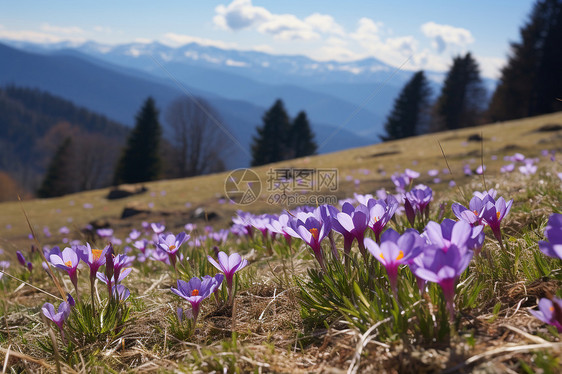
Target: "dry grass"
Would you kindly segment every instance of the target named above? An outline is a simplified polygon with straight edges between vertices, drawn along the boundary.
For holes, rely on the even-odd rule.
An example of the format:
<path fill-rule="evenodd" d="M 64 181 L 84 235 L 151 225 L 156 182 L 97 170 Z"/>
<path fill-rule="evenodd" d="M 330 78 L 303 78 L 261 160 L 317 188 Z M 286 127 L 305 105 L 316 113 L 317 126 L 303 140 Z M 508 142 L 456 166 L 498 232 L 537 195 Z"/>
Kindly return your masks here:
<path fill-rule="evenodd" d="M 222 371 L 222 367 L 248 372 L 306 373 L 383 372 L 511 372 L 521 369 L 520 360 L 531 365 L 536 350 L 560 354 L 562 344 L 542 339 L 547 333 L 542 323 L 526 312 L 547 292 L 553 293 L 560 284 L 551 280 L 497 284 L 497 296 L 477 310 L 464 313 L 462 330 L 472 333 L 453 334 L 449 342 L 422 347 L 414 341 L 377 342 L 340 323 L 327 329 L 308 330 L 299 313 L 298 292 L 279 276 L 284 264 L 278 259 L 265 257 L 252 260 L 257 270 L 252 285 L 238 293 L 233 309 L 210 302 L 205 307 L 193 339 L 188 342 L 173 338 L 164 316 L 174 312 L 178 301 L 168 290 L 175 280 L 157 263 L 146 274 L 135 270 L 127 282 L 142 307 L 135 311 L 133 321 L 121 338 L 83 347 L 78 351 L 83 361 L 76 367 L 63 366 L 63 371 L 90 372 L 124 371 L 147 372 L 201 372 Z M 519 152 L 531 157 L 538 156 L 542 148 L 562 150 L 561 132 L 549 133 L 535 131 L 545 124 L 562 123 L 562 113 L 528 119 L 413 138 L 255 168 L 263 182 L 270 167 L 337 168 L 340 175 L 338 198 L 349 197 L 353 192 L 370 193 L 381 187 L 390 187 L 389 175 L 408 167 L 424 172 L 433 168 L 441 170 L 446 167 L 438 142 L 442 145 L 458 185 L 464 185 L 467 191 L 484 188 L 480 179 L 462 177 L 462 165 L 469 161 L 474 169 L 480 162 L 480 142 L 466 142 L 469 135 L 483 134 L 487 185 L 498 187 L 507 195 L 526 196 L 528 178 L 513 174 L 508 181 L 498 173 L 504 156 Z M 219 203 L 218 199 L 224 196 L 224 183 L 227 173 L 184 179 L 147 183 L 148 193 L 114 201 L 105 200 L 108 189 L 87 192 L 53 199 L 3 203 L 0 218 L 0 245 L 9 254 L 31 245 L 22 209 L 28 214 L 42 244 L 60 244 L 60 236 L 45 238 L 41 233 L 45 225 L 54 233 L 63 225 L 71 226 L 75 237 L 86 223 L 107 224 L 116 230 L 116 236 L 123 237 L 143 220 L 166 222 L 168 230 L 176 231 L 192 219 L 193 210 L 198 207 L 219 214 L 218 218 L 207 223 L 225 228 L 239 206 Z M 22 286 L 3 299 L 9 312 L 0 332 L 9 335 L 1 347 L 0 356 L 5 358 L 6 368 L 13 366 L 31 372 L 55 372 L 55 359 L 30 342 L 45 337 L 46 330 L 41 320 L 39 306 L 44 299 L 39 291 Z M 507 229 L 514 235 L 550 212 L 540 195 L 528 198 L 528 212 L 510 215 Z M 242 209 L 253 212 L 278 212 L 282 207 L 269 205 L 263 193 L 259 201 Z M 443 201 L 459 194 L 444 182 L 434 186 Z M 119 218 L 125 206 L 139 207 L 150 211 L 127 219 Z M 56 288 L 44 278 L 34 285 L 56 294 Z M 302 261 L 293 265 L 301 275 L 308 264 Z M 491 311 L 497 302 L 503 303 L 499 316 Z M 358 186 L 344 178 L 349 175 L 362 181 Z M 420 177 L 420 182 L 430 182 L 427 175 Z M 83 209 L 85 203 L 93 204 L 93 209 Z M 184 207 L 190 201 L 191 208 Z"/>

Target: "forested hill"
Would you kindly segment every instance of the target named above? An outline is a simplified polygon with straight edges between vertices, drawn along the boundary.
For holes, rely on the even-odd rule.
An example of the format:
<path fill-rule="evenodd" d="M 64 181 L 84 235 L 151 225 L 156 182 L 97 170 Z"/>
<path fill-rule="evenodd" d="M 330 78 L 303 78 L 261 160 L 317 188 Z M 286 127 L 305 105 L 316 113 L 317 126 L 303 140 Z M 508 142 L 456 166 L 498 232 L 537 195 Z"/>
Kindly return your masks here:
<path fill-rule="evenodd" d="M 119 148 L 123 143 L 129 130 L 124 126 L 63 99 L 37 89 L 23 88 L 14 86 L 0 87 L 0 171 L 8 174 L 23 191 L 32 192 L 37 186 L 53 153 L 68 136 L 72 139 L 76 151 L 75 158 L 84 161 L 94 152 L 108 156 L 99 158 L 111 163 L 111 156 L 119 152 Z M 112 171 L 106 169 L 97 163 L 86 165 L 96 171 L 92 175 L 84 176 L 76 183 L 86 189 L 99 187 L 107 183 L 108 174 Z"/>

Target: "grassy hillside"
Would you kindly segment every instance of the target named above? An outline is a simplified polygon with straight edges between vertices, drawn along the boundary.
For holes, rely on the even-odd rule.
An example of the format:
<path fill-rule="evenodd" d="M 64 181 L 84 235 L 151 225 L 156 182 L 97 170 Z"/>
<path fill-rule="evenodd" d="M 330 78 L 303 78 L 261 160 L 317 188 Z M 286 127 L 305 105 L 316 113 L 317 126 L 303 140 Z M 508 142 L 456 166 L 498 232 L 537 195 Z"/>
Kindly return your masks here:
<path fill-rule="evenodd" d="M 561 212 L 562 113 L 397 141 L 254 168 L 264 187 L 258 201 L 244 206 L 228 203 L 223 189 L 229 173 L 145 184 L 147 192 L 118 200 L 106 200 L 109 190 L 98 190 L 52 199 L 0 204 L 0 248 L 0 261 L 12 259 L 0 284 L 0 358 L 16 371 L 108 372 L 146 371 L 155 372 L 417 372 L 560 372 L 561 331 L 532 315 L 538 301 L 562 295 L 562 259 L 547 256 L 537 242 L 544 239 L 550 215 Z M 237 209 L 258 214 L 279 211 L 288 207 L 271 203 L 267 180 L 270 169 L 289 168 L 337 169 L 340 183 L 334 194 L 340 199 L 353 197 L 353 193 L 375 193 L 378 189 L 395 190 L 389 176 L 410 167 L 422 174 L 415 181 L 432 187 L 433 198 L 426 221 L 453 217 L 450 204 L 456 200 L 466 205 L 473 192 L 491 188 L 514 205 L 501 223 L 500 240 L 489 227 L 483 228 L 481 247 L 455 247 L 465 229 L 471 232 L 463 238 L 471 241 L 478 227 L 458 221 L 450 238 L 432 246 L 425 239 L 420 259 L 445 255 L 451 270 L 461 256 L 468 261 L 451 283 L 430 280 L 420 287 L 416 266 L 428 266 L 406 262 L 397 268 L 394 286 L 385 260 L 408 258 L 408 242 L 402 241 L 397 251 L 376 255 L 371 246 L 364 254 L 356 244 L 345 254 L 341 235 L 333 232 L 334 246 L 326 237 L 318 253 L 297 237 L 289 245 L 281 235 L 233 235 L 221 240 L 219 228 L 228 227 Z M 86 240 L 100 250 L 110 239 L 118 256 L 102 256 L 107 261 L 115 261 L 114 266 L 102 266 L 100 271 L 110 275 L 122 265 L 128 276 L 121 281 L 131 295 L 127 298 L 112 294 L 100 280 L 88 282 L 89 268 L 82 263 L 75 285 L 65 270 L 53 272 L 60 286 L 42 270 L 40 254 L 30 245 L 65 247 L 70 239 Z M 123 257 L 132 230 L 151 243 L 155 229 L 142 226 L 143 221 L 164 224 L 173 235 L 187 230 L 192 235 L 174 256 L 147 255 L 147 247 L 126 252 L 136 259 Z M 185 287 L 175 282 L 218 273 L 208 258 L 220 258 L 218 251 L 241 254 L 249 263 L 213 296 L 205 287 L 218 284 L 213 277 Z M 47 302 L 59 305 L 65 292 L 70 292 L 76 301 L 61 329 L 46 320 L 40 306 Z M 503 157 L 521 153 L 538 167 L 535 174 L 500 173 L 500 168 L 508 163 Z M 404 236 L 415 235 L 406 229 L 414 225 L 421 232 L 427 222 L 409 223 L 404 215 L 396 216 L 387 224 Z M 113 234 L 95 234 L 81 230 L 87 224 L 114 229 Z M 15 252 L 20 249 L 33 266 L 33 272 L 15 262 Z M 145 211 L 130 218 L 119 218 L 125 206 Z M 28 239 L 29 230 L 24 211 L 38 236 L 36 242 Z M 57 268 L 71 267 L 77 260 L 65 257 Z M 487 166 L 483 176 L 473 174 L 482 162 Z M 320 229 L 306 227 L 311 237 L 320 235 Z M 199 309 L 190 305 L 209 295 Z M 58 234 L 61 226 L 68 226 L 70 233 Z M 183 226 L 189 222 L 198 225 L 191 231 Z M 383 217 L 369 212 L 375 223 Z M 452 285 L 453 298 L 444 291 Z M 552 307 L 554 318 L 562 318 Z M 198 207 L 205 213 L 194 216 Z M 369 228 L 366 236 L 376 238 Z M 468 141 L 480 136 L 484 141 Z"/>
<path fill-rule="evenodd" d="M 178 180 L 161 181 L 144 184 L 149 189 L 148 193 L 110 202 L 106 197 L 110 189 L 103 189 L 52 199 L 5 203 L 1 205 L 4 213 L 0 217 L 0 237 L 8 239 L 20 239 L 30 233 L 22 214 L 22 209 L 26 211 L 38 232 L 46 225 L 53 231 L 66 224 L 78 229 L 89 222 L 109 220 L 116 226 L 130 226 L 137 219 L 119 220 L 123 209 L 129 206 L 152 211 L 154 221 L 166 215 L 168 221 L 178 215 L 177 227 L 183 227 L 189 214 L 199 207 L 218 213 L 221 218 L 211 223 L 226 227 L 237 209 L 242 209 L 252 212 L 278 212 L 286 207 L 267 204 L 267 172 L 272 168 L 337 168 L 339 173 L 339 188 L 335 194 L 342 199 L 357 193 L 371 193 L 382 187 L 391 188 L 390 174 L 409 168 L 422 172 L 420 183 L 429 183 L 434 179 L 425 173 L 431 169 L 439 169 L 443 182 L 431 187 L 443 191 L 454 190 L 449 188 L 448 181 L 454 178 L 459 186 L 474 181 L 479 184 L 483 178 L 463 176 L 463 164 L 469 164 L 474 171 L 481 162 L 481 149 L 483 149 L 483 159 L 486 166 L 485 177 L 490 185 L 496 185 L 501 179 L 499 168 L 505 164 L 504 156 L 520 152 L 529 157 L 537 157 L 543 149 L 560 149 L 562 142 L 561 132 L 539 132 L 544 125 L 555 124 L 562 125 L 562 112 L 532 118 L 428 135 L 284 162 L 253 168 L 259 175 L 263 189 L 259 200 L 248 206 L 240 206 L 227 203 L 220 205 L 220 200 L 225 198 L 224 184 L 229 172 Z M 454 177 L 442 175 L 441 170 L 447 167 L 438 143 L 442 146 Z M 469 136 L 481 134 L 484 142 L 468 141 Z M 92 204 L 94 209 L 83 209 L 84 204 Z M 359 179 L 359 185 L 354 184 Z"/>

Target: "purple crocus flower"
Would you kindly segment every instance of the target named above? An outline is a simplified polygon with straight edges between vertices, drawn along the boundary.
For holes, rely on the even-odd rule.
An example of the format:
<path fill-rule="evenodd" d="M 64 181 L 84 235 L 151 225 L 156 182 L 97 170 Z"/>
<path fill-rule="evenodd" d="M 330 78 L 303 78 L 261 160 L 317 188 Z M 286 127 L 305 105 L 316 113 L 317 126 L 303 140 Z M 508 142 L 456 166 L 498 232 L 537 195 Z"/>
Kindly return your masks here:
<path fill-rule="evenodd" d="M 96 277 L 103 283 L 113 288 L 114 285 L 118 285 L 119 284 L 131 273 L 132 269 L 133 268 L 126 268 L 121 271 L 118 276 L 117 280 L 113 277 L 109 279 L 105 274 L 100 272 L 96 273 Z"/>
<path fill-rule="evenodd" d="M 217 283 L 217 287 L 215 289 L 214 293 L 217 304 L 219 303 L 219 298 L 218 294 L 221 287 L 224 279 L 225 277 L 223 273 L 217 273 L 214 278 Z M 207 277 L 207 276 L 208 275 L 204 276 Z"/>
<path fill-rule="evenodd" d="M 165 229 L 165 225 L 160 223 L 151 223 L 150 226 L 155 234 L 161 234 Z"/>
<path fill-rule="evenodd" d="M 95 304 L 94 293 L 94 283 L 96 278 L 96 274 L 100 266 L 104 265 L 106 262 L 106 254 L 110 247 L 108 244 L 103 250 L 97 249 L 92 249 L 89 243 L 86 243 L 86 245 L 77 247 L 77 250 L 81 259 L 89 266 L 90 270 L 90 286 L 92 306 L 93 308 Z"/>
<path fill-rule="evenodd" d="M 264 241 L 267 241 L 268 235 L 269 233 L 268 226 L 271 222 L 271 221 L 276 219 L 276 217 L 268 214 L 261 214 L 263 215 L 255 216 L 251 216 L 250 219 L 250 223 L 252 227 L 258 229 L 262 234 Z"/>
<path fill-rule="evenodd" d="M 372 199 L 368 201 L 367 206 L 369 213 L 369 218 L 368 225 L 374 233 L 377 242 L 381 241 L 380 240 L 380 236 L 386 225 L 391 220 L 395 213 L 397 209 L 399 204 L 396 198 L 392 195 L 388 195 L 386 200 L 379 199 L 379 200 Z"/>
<path fill-rule="evenodd" d="M 83 261 L 89 266 L 90 270 L 90 278 L 95 278 L 97 272 L 100 266 L 104 265 L 106 261 L 106 254 L 110 247 L 108 245 L 103 249 L 95 249 L 91 248 L 90 244 L 86 242 L 86 245 L 78 246 L 76 248 L 80 258 Z"/>
<path fill-rule="evenodd" d="M 113 286 L 112 291 L 114 295 L 116 295 L 118 300 L 122 302 L 126 301 L 129 297 L 130 296 L 130 292 L 128 288 L 122 285 L 118 284 Z"/>
<path fill-rule="evenodd" d="M 354 200 L 358 203 L 366 206 L 369 200 L 374 198 L 372 194 L 362 194 L 354 193 Z M 349 199 L 352 201 L 339 201 L 343 208 L 343 206 L 346 202 L 351 203 L 353 202 L 353 199 Z"/>
<path fill-rule="evenodd" d="M 446 252 L 434 245 L 426 247 L 420 256 L 416 257 L 413 261 L 411 268 L 416 276 L 427 281 L 439 284 L 442 289 L 450 315 L 452 321 L 455 313 L 454 306 L 454 296 L 456 283 L 459 277 L 467 268 L 472 258 L 474 252 L 460 248 L 455 245 L 450 246 Z"/>
<path fill-rule="evenodd" d="M 515 164 L 512 163 L 510 164 L 505 165 L 500 168 L 500 173 L 509 173 L 515 170 Z"/>
<path fill-rule="evenodd" d="M 124 271 L 124 269 L 129 267 L 133 265 L 132 264 L 135 258 L 134 256 L 127 256 L 123 254 L 119 254 L 113 258 L 114 275 L 114 279 L 115 278 L 119 279 L 121 271 Z"/>
<path fill-rule="evenodd" d="M 429 174 L 427 175 L 431 177 L 435 177 L 439 174 L 439 170 L 435 169 L 430 169 L 427 173 Z"/>
<path fill-rule="evenodd" d="M 399 174 L 394 174 L 390 177 L 395 186 L 397 192 L 402 193 L 404 193 L 407 186 L 410 184 L 411 180 L 407 175 Z"/>
<path fill-rule="evenodd" d="M 474 250 L 479 250 L 483 244 L 484 238 L 483 227 L 481 226 L 473 228 L 468 222 L 462 220 L 457 222 L 450 219 L 444 219 L 441 224 L 431 221 L 427 224 L 423 236 L 425 236 L 431 244 L 435 245 L 446 253 L 452 245 L 460 249 L 465 251 L 469 249 Z"/>
<path fill-rule="evenodd" d="M 549 241 L 538 241 L 539 248 L 545 255 L 556 258 L 562 259 L 562 214 L 558 214 L 554 213 L 549 217 L 547 225 L 544 232 L 545 237 Z"/>
<path fill-rule="evenodd" d="M 142 254 L 145 254 L 149 243 L 147 239 L 143 239 L 133 242 L 133 247 L 137 248 Z"/>
<path fill-rule="evenodd" d="M 47 318 L 56 324 L 59 329 L 61 333 L 61 337 L 64 344 L 66 344 L 64 335 L 63 328 L 64 323 L 70 314 L 71 308 L 68 302 L 62 302 L 56 311 L 53 305 L 49 303 L 45 303 L 42 308 L 42 312 L 45 316 Z"/>
<path fill-rule="evenodd" d="M 481 199 L 482 200 L 486 199 L 486 196 L 490 197 L 493 199 L 495 199 L 497 195 L 497 190 L 496 190 L 492 188 L 490 189 L 482 192 L 478 191 L 474 191 L 473 194 L 473 196 L 475 196 Z"/>
<path fill-rule="evenodd" d="M 491 198 L 486 202 L 482 216 L 485 221 L 490 227 L 494 235 L 500 244 L 503 246 L 502 241 L 500 225 L 502 220 L 509 212 L 513 203 L 513 199 L 506 203 L 505 199 L 501 196 L 496 202 Z"/>
<path fill-rule="evenodd" d="M 136 240 L 140 237 L 142 233 L 139 231 L 135 229 L 133 229 L 129 234 L 129 238 L 132 240 Z"/>
<path fill-rule="evenodd" d="M 223 272 L 225 278 L 226 278 L 229 295 L 229 300 L 232 301 L 234 295 L 232 290 L 233 284 L 233 280 L 234 274 L 242 269 L 248 265 L 248 261 L 244 259 L 237 253 L 233 253 L 232 255 L 228 256 L 225 252 L 221 251 L 218 255 L 218 262 L 214 260 L 210 255 L 208 258 L 209 262 L 219 270 Z"/>
<path fill-rule="evenodd" d="M 538 311 L 532 310 L 529 312 L 535 317 L 548 324 L 555 326 L 558 332 L 562 333 L 562 299 L 554 297 L 551 300 L 547 298 L 543 298 L 540 300 L 538 305 L 539 309 Z"/>
<path fill-rule="evenodd" d="M 364 205 L 360 204 L 356 207 L 349 203 L 344 203 L 342 207 L 342 212 L 338 212 L 335 216 L 331 216 L 333 229 L 343 235 L 344 239 L 344 252 L 346 255 L 350 253 L 351 247 L 354 240 L 357 240 L 362 255 L 365 251 L 364 243 L 363 241 L 366 229 L 368 228 L 369 218 L 369 209 Z"/>
<path fill-rule="evenodd" d="M 380 246 L 370 238 L 364 238 L 365 246 L 368 250 L 386 269 L 392 291 L 396 297 L 398 289 L 397 287 L 398 269 L 400 265 L 408 263 L 421 254 L 426 243 L 415 230 L 411 229 L 401 235 L 392 229 L 388 229 L 382 234 Z"/>
<path fill-rule="evenodd" d="M 75 248 L 67 247 L 61 252 L 59 251 L 51 251 L 49 258 L 50 263 L 58 269 L 63 270 L 67 272 L 76 291 L 78 296 L 77 279 L 77 269 L 80 259 L 77 253 Z"/>
<path fill-rule="evenodd" d="M 271 219 L 267 225 L 267 229 L 272 233 L 280 234 L 284 237 L 286 242 L 290 247 L 292 236 L 288 232 L 287 228 L 289 227 L 289 222 L 291 218 L 288 213 L 284 213 L 280 215 L 275 219 Z"/>
<path fill-rule="evenodd" d="M 157 247 L 166 252 L 169 256 L 171 265 L 175 268 L 176 262 L 176 254 L 182 244 L 188 240 L 190 236 L 184 232 L 180 232 L 176 237 L 172 234 L 166 235 L 159 235 L 158 240 Z"/>
<path fill-rule="evenodd" d="M 252 217 L 254 216 L 250 213 L 239 210 L 235 213 L 238 215 L 234 217 L 233 216 L 232 221 L 235 225 L 239 225 L 243 226 L 246 230 L 246 234 L 249 238 L 253 236 L 253 227 L 251 223 Z"/>
<path fill-rule="evenodd" d="M 427 216 L 428 207 L 432 199 L 433 193 L 431 188 L 422 184 L 419 184 L 406 193 L 405 198 L 411 205 L 416 213 L 416 215 L 424 213 Z"/>
<path fill-rule="evenodd" d="M 200 303 L 211 295 L 218 286 L 217 281 L 212 277 L 207 277 L 202 280 L 196 277 L 194 277 L 188 282 L 181 280 L 177 280 L 177 289 L 172 287 L 171 290 L 177 295 L 189 301 L 192 307 L 194 326 L 200 310 Z"/>
<path fill-rule="evenodd" d="M 412 182 L 413 180 L 414 179 L 419 177 L 420 175 L 420 173 L 416 171 L 406 168 L 404 172 L 404 174 L 408 179 L 408 184 Z"/>
<path fill-rule="evenodd" d="M 97 235 L 101 237 L 102 238 L 108 238 L 112 237 L 114 232 L 113 229 L 109 228 L 101 228 L 96 230 Z"/>
<path fill-rule="evenodd" d="M 519 166 L 519 170 L 521 174 L 526 175 L 530 175 L 535 174 L 537 170 L 537 166 L 532 164 L 530 161 L 523 166 Z"/>
<path fill-rule="evenodd" d="M 490 199 L 489 195 L 483 199 L 477 196 L 473 196 L 469 203 L 469 209 L 458 203 L 453 203 L 451 208 L 456 217 L 460 220 L 464 220 L 473 226 L 483 225 L 483 217 L 482 217 L 484 210 L 486 202 Z"/>
<path fill-rule="evenodd" d="M 296 213 L 296 217 L 289 222 L 290 226 L 286 231 L 289 234 L 294 237 L 302 239 L 306 244 L 310 246 L 317 260 L 322 268 L 325 269 L 324 261 L 321 244 L 322 240 L 327 237 L 331 229 L 331 221 L 328 210 L 326 206 L 320 206 L 312 213 L 300 212 Z"/>
<path fill-rule="evenodd" d="M 211 239 L 215 241 L 218 245 L 222 245 L 226 242 L 228 238 L 229 230 L 222 229 L 218 231 L 210 233 L 209 236 Z"/>

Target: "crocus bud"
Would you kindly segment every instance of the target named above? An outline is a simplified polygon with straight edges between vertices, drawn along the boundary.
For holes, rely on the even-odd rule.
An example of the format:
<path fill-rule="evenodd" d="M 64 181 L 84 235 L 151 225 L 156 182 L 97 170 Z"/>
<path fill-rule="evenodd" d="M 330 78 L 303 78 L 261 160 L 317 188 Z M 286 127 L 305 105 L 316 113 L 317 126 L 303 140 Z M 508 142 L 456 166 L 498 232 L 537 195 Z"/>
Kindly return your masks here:
<path fill-rule="evenodd" d="M 105 256 L 106 256 L 106 261 L 105 274 L 108 280 L 111 280 L 114 274 L 114 267 L 113 252 L 113 248 L 110 244 Z"/>
<path fill-rule="evenodd" d="M 16 253 L 18 262 L 24 267 L 26 267 L 26 262 L 27 262 L 25 258 L 21 252 L 22 251 L 17 251 Z"/>
<path fill-rule="evenodd" d="M 404 205 L 405 209 L 405 213 L 409 222 L 412 227 L 414 226 L 415 218 L 415 212 L 409 200 L 407 199 L 406 198 Z"/>
<path fill-rule="evenodd" d="M 75 305 L 75 301 L 72 296 L 68 293 L 67 294 L 67 303 L 71 306 L 69 307 L 74 307 Z"/>

